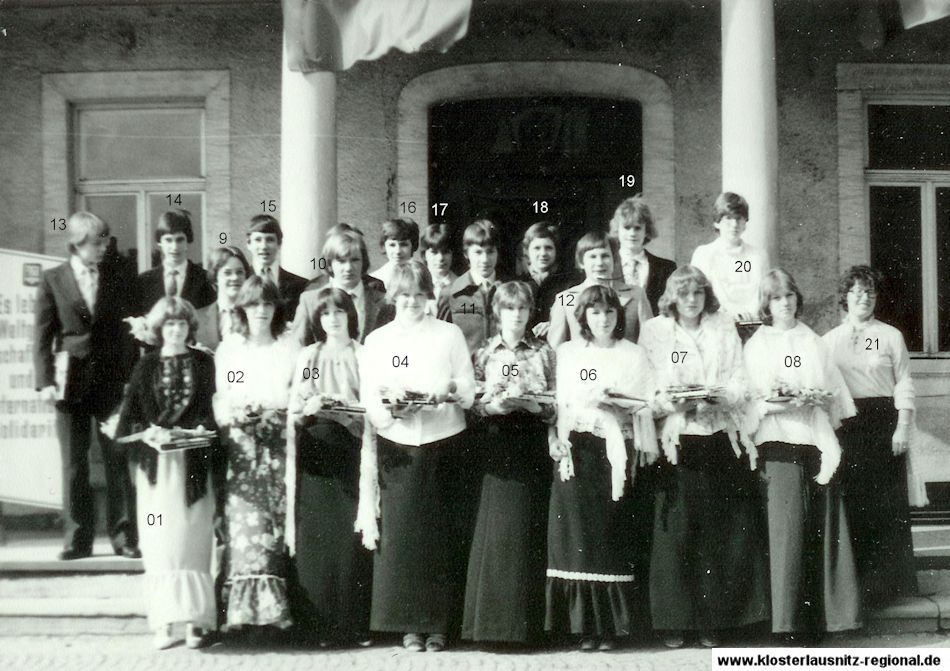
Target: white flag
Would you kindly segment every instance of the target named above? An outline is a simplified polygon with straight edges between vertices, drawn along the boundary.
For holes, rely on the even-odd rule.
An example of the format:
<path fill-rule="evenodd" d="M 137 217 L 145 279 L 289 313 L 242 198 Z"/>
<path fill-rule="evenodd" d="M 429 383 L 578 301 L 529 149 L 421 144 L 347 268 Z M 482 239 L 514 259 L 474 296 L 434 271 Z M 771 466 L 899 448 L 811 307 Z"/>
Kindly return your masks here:
<path fill-rule="evenodd" d="M 907 29 L 944 18 L 950 15 L 950 0 L 899 0 L 903 26 Z"/>
<path fill-rule="evenodd" d="M 394 48 L 410 53 L 425 50 L 444 51 L 467 33 L 472 0 L 283 0 L 285 30 L 288 41 L 290 68 L 297 71 L 331 70 L 336 71 L 346 70 L 358 61 L 378 59 Z"/>

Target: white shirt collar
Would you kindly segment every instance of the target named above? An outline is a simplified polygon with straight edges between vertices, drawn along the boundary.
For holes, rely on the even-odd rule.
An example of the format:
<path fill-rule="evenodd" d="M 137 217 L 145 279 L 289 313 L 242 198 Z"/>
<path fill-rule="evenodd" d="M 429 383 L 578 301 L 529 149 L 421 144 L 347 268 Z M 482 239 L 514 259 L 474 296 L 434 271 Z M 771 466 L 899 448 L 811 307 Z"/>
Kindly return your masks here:
<path fill-rule="evenodd" d="M 69 259 L 70 265 L 75 275 L 85 275 L 90 271 L 90 267 L 83 263 L 77 255 L 73 254 Z M 97 266 L 93 266 L 93 269 L 98 270 Z"/>
<path fill-rule="evenodd" d="M 641 249 L 641 251 L 637 254 L 631 254 L 621 249 L 620 254 L 621 258 L 625 260 L 635 260 L 643 264 L 647 264 L 648 260 L 645 253 L 645 250 Z"/>
<path fill-rule="evenodd" d="M 470 275 L 474 284 L 478 286 L 483 286 L 486 282 L 493 285 L 496 280 L 496 273 L 494 270 L 489 277 L 479 277 L 474 270 L 470 270 Z"/>
<path fill-rule="evenodd" d="M 331 278 L 331 286 L 345 291 L 353 296 L 358 300 L 362 298 L 365 292 L 363 281 L 358 282 L 353 288 L 349 289 L 346 288 L 341 285 L 336 284 L 335 278 Z"/>
<path fill-rule="evenodd" d="M 179 277 L 183 279 L 185 277 L 187 269 L 187 259 L 185 261 L 179 264 L 174 266 L 168 265 L 163 263 L 163 275 L 167 275 L 173 270 L 177 271 Z"/>
<path fill-rule="evenodd" d="M 269 266 L 271 273 L 272 278 L 276 281 L 279 272 L 279 268 L 278 264 L 275 259 L 275 262 Z M 254 264 L 253 269 L 255 275 L 262 275 L 264 268 L 264 264 L 261 264 L 259 261 Z"/>

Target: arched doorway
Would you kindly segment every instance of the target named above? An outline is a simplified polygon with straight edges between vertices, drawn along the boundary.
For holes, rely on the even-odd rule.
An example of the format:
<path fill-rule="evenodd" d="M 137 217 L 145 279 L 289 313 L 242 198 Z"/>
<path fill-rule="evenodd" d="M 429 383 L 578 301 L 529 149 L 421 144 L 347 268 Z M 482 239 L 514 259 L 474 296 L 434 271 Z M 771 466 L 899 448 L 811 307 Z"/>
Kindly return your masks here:
<path fill-rule="evenodd" d="M 663 234 L 652 247 L 659 254 L 672 257 L 675 247 L 675 189 L 674 185 L 672 97 L 666 84 L 656 76 L 634 68 L 579 62 L 469 64 L 426 73 L 408 83 L 399 97 L 397 208 L 412 205 L 414 218 L 421 224 L 442 220 L 461 226 L 484 213 L 499 219 L 507 234 L 508 264 L 514 264 L 515 244 L 525 227 L 536 220 L 551 220 L 561 223 L 563 235 L 571 245 L 585 230 L 603 228 L 618 201 L 641 190 L 650 203 Z"/>

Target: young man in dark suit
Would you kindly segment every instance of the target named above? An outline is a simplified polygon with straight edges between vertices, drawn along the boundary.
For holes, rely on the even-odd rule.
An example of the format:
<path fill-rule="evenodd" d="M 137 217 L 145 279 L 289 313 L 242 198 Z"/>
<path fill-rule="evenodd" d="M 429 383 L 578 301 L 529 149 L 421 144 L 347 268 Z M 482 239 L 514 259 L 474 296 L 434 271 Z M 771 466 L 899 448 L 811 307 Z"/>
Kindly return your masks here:
<path fill-rule="evenodd" d="M 166 296 L 175 296 L 188 300 L 197 310 L 215 302 L 216 292 L 204 269 L 188 260 L 188 247 L 194 239 L 190 213 L 179 208 L 161 214 L 155 230 L 155 239 L 162 256 L 162 265 L 144 272 L 137 277 L 133 289 L 133 313 L 138 316 L 145 315 L 158 300 Z"/>
<path fill-rule="evenodd" d="M 311 282 L 301 296 L 293 324 L 294 335 L 303 347 L 315 343 L 317 297 L 321 289 L 328 286 L 344 290 L 352 296 L 357 310 L 359 326 L 359 341 L 363 342 L 367 334 L 393 317 L 385 298 L 385 288 L 380 281 L 367 275 L 369 264 L 368 251 L 363 236 L 354 230 L 340 230 L 328 237 L 323 246 L 322 256 L 327 266 L 327 275 L 322 275 Z"/>
<path fill-rule="evenodd" d="M 657 257 L 645 249 L 646 245 L 658 236 L 654 220 L 647 203 L 638 195 L 624 200 L 616 209 L 610 224 L 610 234 L 619 242 L 619 257 L 615 266 L 622 274 L 618 274 L 618 279 L 631 286 L 640 286 L 644 291 L 654 316 L 658 314 L 658 301 L 665 289 L 667 280 L 676 269 L 676 263 L 668 259 Z"/>
<path fill-rule="evenodd" d="M 274 217 L 264 214 L 253 216 L 247 231 L 247 247 L 253 272 L 263 279 L 276 284 L 283 302 L 281 307 L 284 320 L 289 321 L 294 318 L 301 293 L 307 286 L 308 280 L 279 267 L 279 257 L 283 236 L 279 223 Z"/>
<path fill-rule="evenodd" d="M 122 319 L 129 314 L 127 286 L 130 278 L 123 275 L 120 264 L 102 263 L 109 239 L 108 225 L 89 212 L 76 212 L 67 221 L 70 257 L 67 262 L 44 273 L 37 294 L 35 318 L 34 364 L 37 389 L 43 398 L 56 401 L 56 426 L 62 454 L 65 543 L 60 559 L 69 560 L 91 556 L 95 530 L 92 489 L 89 482 L 89 450 L 94 430 L 101 449 L 105 468 L 108 530 L 116 554 L 130 558 L 140 557 L 136 526 L 135 498 L 125 456 L 100 430 L 100 422 L 107 420 L 121 402 L 124 384 L 129 373 L 133 348 Z"/>

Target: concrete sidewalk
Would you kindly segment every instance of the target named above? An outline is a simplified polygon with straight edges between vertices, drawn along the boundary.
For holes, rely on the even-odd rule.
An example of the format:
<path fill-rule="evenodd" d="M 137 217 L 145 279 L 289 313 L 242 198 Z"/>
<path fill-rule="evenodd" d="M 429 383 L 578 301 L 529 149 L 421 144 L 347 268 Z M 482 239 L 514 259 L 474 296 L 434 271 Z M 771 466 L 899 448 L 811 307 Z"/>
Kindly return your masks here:
<path fill-rule="evenodd" d="M 98 635 L 75 635 L 64 632 L 41 635 L 25 635 L 4 629 L 0 636 L 0 667 L 30 671 L 92 669 L 99 671 L 177 671 L 197 669 L 252 669 L 256 671 L 292 671 L 297 669 L 413 671 L 417 670 L 500 671 L 569 671 L 590 669 L 648 671 L 709 669 L 713 652 L 704 649 L 688 648 L 672 651 L 653 646 L 625 649 L 607 653 L 584 653 L 571 649 L 549 650 L 526 653 L 491 652 L 471 647 L 459 647 L 440 653 L 409 653 L 393 645 L 381 645 L 359 650 L 308 650 L 268 648 L 245 649 L 216 645 L 197 652 L 180 646 L 164 651 L 153 651 L 149 635 L 119 635 L 109 632 Z M 917 648 L 950 648 L 950 639 L 941 633 L 918 633 L 914 634 L 879 636 L 862 635 L 829 641 L 818 647 L 855 649 L 871 647 L 898 649 Z"/>

